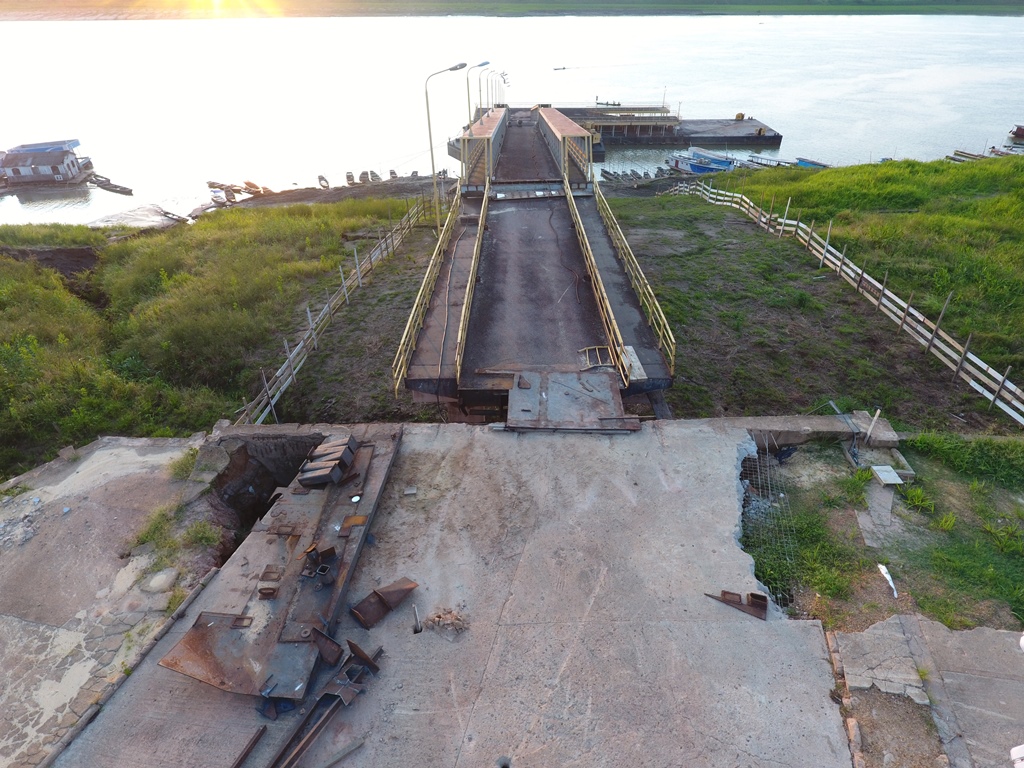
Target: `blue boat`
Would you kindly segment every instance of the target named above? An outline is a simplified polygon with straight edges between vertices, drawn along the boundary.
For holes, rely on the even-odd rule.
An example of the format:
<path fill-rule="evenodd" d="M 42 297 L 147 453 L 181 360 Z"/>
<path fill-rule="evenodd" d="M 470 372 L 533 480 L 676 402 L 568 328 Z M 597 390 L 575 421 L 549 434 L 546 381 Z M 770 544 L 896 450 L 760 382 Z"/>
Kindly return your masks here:
<path fill-rule="evenodd" d="M 725 170 L 731 170 L 735 168 L 739 161 L 736 159 L 724 154 L 715 152 L 698 147 L 692 146 L 689 149 L 689 154 L 697 158 L 706 160 L 721 167 Z"/>
<path fill-rule="evenodd" d="M 797 157 L 796 159 L 798 167 L 813 168 L 830 168 L 831 166 L 825 163 L 807 158 Z"/>
<path fill-rule="evenodd" d="M 701 174 L 721 172 L 731 170 L 731 167 L 726 167 L 714 163 L 706 159 L 695 157 L 686 153 L 676 153 L 666 159 L 666 161 L 670 169 L 688 173 Z"/>

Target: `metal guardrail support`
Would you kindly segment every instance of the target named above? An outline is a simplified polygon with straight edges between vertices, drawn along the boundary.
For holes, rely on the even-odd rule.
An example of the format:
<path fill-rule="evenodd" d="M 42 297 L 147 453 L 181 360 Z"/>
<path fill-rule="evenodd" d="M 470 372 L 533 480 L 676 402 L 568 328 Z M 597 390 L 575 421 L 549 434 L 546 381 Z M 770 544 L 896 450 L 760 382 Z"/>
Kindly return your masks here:
<path fill-rule="evenodd" d="M 490 192 L 490 181 L 488 177 L 486 183 L 472 259 L 465 298 L 461 313 L 456 348 L 456 355 L 455 374 L 456 382 L 460 381 L 463 358 L 465 350 L 474 289 L 478 270 L 488 208 Z"/>
<path fill-rule="evenodd" d="M 635 292 L 639 299 L 649 324 L 654 331 L 660 347 L 668 362 L 670 375 L 674 375 L 675 367 L 676 343 L 674 335 L 655 295 L 627 241 L 606 199 L 600 189 L 599 184 L 595 181 L 594 188 L 598 209 Z"/>
<path fill-rule="evenodd" d="M 626 355 L 624 342 L 617 324 L 605 289 L 580 215 L 573 196 L 568 173 L 564 173 L 563 177 L 565 192 L 574 226 L 585 262 L 590 273 L 599 311 L 608 342 L 613 362 L 622 379 L 624 388 L 629 386 L 632 371 Z"/>
<path fill-rule="evenodd" d="M 392 366 L 394 389 L 396 397 L 406 375 L 411 358 L 416 346 L 417 337 L 423 323 L 444 257 L 445 251 L 450 240 L 461 201 L 461 187 L 456 187 L 456 194 L 436 245 L 398 347 Z"/>

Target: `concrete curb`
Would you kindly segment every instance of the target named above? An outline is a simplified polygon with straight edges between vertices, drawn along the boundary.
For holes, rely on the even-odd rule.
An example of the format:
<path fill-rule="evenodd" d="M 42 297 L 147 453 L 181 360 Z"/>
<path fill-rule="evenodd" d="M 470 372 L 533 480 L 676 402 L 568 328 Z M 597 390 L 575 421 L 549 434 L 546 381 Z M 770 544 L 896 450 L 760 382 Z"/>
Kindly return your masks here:
<path fill-rule="evenodd" d="M 854 718 L 845 716 L 845 712 L 851 711 L 852 703 L 851 694 L 845 676 L 845 671 L 841 657 L 836 633 L 832 631 L 825 631 L 825 638 L 837 686 L 840 690 L 842 712 L 844 716 L 844 724 L 849 743 L 853 768 L 865 768 L 866 763 L 862 750 L 862 739 L 858 721 Z"/>
<path fill-rule="evenodd" d="M 55 744 L 47 757 L 38 764 L 37 768 L 50 768 L 68 746 L 90 723 L 133 671 L 184 614 L 189 607 L 219 571 L 220 567 L 213 567 L 200 581 L 142 650 L 128 674 L 120 673 L 81 717 Z"/>

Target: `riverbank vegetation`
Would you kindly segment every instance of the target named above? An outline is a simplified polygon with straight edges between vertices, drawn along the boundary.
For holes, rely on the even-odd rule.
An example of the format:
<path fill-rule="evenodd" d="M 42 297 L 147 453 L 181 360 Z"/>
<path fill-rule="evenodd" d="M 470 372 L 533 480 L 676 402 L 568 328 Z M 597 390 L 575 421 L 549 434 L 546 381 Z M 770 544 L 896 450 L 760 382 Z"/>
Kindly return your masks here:
<path fill-rule="evenodd" d="M 1009 366 L 1024 372 L 1024 156 L 991 158 L 965 163 L 903 161 L 820 170 L 788 168 L 769 169 L 721 180 L 729 188 L 767 206 L 774 197 L 777 214 L 790 200 L 790 216 L 815 225 L 821 236 L 832 220 L 830 243 L 879 280 L 888 272 L 887 288 L 906 300 L 912 292 L 914 305 L 933 320 L 937 319 L 949 294 L 953 295 L 943 319 L 943 328 L 963 341 L 972 334 L 971 350 L 1000 372 Z"/>
<path fill-rule="evenodd" d="M 93 272 L 69 282 L 53 271 L 0 256 L 0 477 L 12 475 L 48 458 L 66 444 L 83 444 L 102 434 L 171 436 L 210 428 L 218 418 L 228 417 L 254 391 L 261 366 L 276 369 L 283 357 L 282 337 L 295 338 L 305 323 L 304 301 L 313 296 L 317 306 L 340 285 L 339 265 L 350 265 L 354 249 L 376 240 L 377 229 L 405 213 L 405 200 L 369 199 L 328 204 L 225 210 L 205 215 L 193 225 L 124 239 L 99 249 L 99 261 Z M 96 245 L 97 234 L 85 227 L 0 227 L 0 245 Z"/>
<path fill-rule="evenodd" d="M 6 0 L 0 17 L 63 18 L 214 18 L 268 15 L 302 17 L 346 16 L 432 16 L 465 15 L 469 16 L 604 15 L 684 15 L 691 14 L 736 15 L 827 14 L 991 14 L 1020 15 L 1021 8 L 1018 0 L 961 0 L 957 2 L 936 2 L 932 0 L 787 0 L 783 2 L 758 2 L 754 0 L 643 0 L 636 2 L 621 0 L 511 0 L 357 0 L 284 0 L 273 4 L 273 12 L 255 9 L 249 0 L 222 0 L 184 4 L 176 0 L 149 0 L 139 3 L 72 0 L 42 11 L 34 0 Z"/>

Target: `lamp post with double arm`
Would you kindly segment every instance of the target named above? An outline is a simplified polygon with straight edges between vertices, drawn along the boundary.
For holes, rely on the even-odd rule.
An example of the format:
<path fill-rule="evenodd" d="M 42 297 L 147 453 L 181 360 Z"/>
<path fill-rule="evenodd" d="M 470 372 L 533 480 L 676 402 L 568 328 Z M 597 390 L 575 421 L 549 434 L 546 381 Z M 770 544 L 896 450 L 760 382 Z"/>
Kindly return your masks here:
<path fill-rule="evenodd" d="M 430 152 L 433 187 L 433 204 L 435 213 L 436 225 L 436 231 L 439 238 L 441 233 L 439 199 L 437 177 L 435 166 L 430 113 L 428 84 L 430 79 L 439 74 L 449 71 L 457 71 L 467 67 L 466 63 L 463 62 L 438 71 L 428 76 L 425 81 L 425 96 L 428 126 L 428 139 L 430 143 Z"/>

